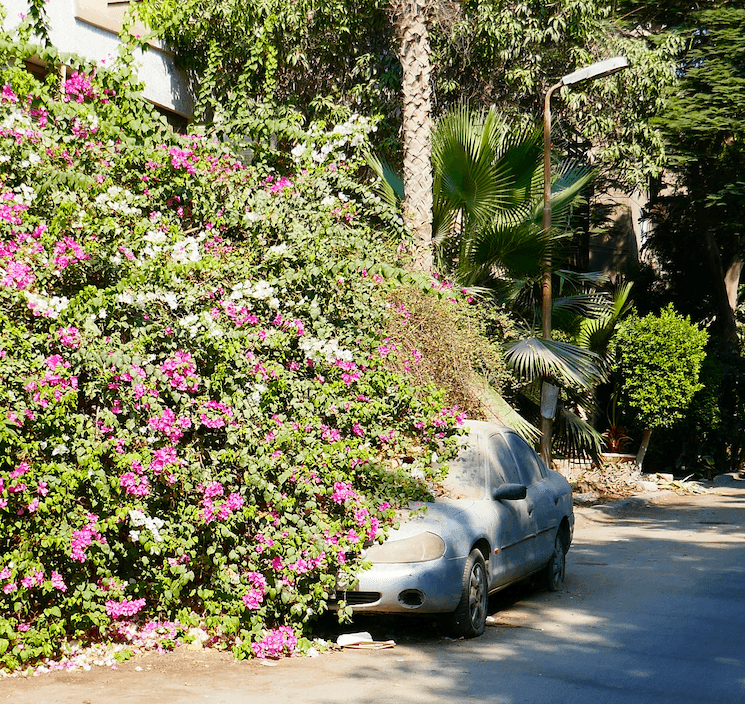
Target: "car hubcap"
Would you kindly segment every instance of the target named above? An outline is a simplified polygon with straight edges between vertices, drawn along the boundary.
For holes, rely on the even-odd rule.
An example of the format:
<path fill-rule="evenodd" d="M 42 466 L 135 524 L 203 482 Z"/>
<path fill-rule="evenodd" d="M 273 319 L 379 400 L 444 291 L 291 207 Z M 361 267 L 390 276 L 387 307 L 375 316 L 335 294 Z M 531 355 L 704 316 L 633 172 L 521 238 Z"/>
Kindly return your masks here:
<path fill-rule="evenodd" d="M 471 617 L 471 622 L 474 628 L 478 628 L 483 618 L 483 614 L 485 610 L 485 594 L 486 596 L 484 573 L 482 566 L 476 563 L 471 570 L 470 580 L 469 601 Z"/>

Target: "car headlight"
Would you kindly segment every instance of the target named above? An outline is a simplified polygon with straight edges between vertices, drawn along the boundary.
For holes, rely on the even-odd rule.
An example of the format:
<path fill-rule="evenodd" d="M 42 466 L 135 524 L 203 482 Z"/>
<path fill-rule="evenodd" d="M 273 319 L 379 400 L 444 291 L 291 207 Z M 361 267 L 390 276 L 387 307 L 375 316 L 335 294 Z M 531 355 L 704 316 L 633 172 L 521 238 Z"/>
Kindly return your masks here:
<path fill-rule="evenodd" d="M 399 540 L 387 541 L 379 545 L 374 545 L 367 549 L 365 557 L 373 563 L 402 563 L 431 561 L 440 558 L 445 552 L 446 546 L 442 538 L 433 533 L 425 532 L 413 537 Z"/>

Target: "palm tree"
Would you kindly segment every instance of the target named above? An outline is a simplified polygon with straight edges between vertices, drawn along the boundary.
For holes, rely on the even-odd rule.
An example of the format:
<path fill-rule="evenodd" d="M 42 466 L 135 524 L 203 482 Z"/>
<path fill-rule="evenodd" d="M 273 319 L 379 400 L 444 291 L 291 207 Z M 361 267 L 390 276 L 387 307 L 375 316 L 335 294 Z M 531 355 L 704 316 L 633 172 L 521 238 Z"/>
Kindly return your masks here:
<path fill-rule="evenodd" d="M 541 133 L 530 126 L 514 130 L 492 111 L 475 112 L 464 106 L 445 116 L 437 125 L 433 137 L 433 162 L 435 171 L 434 222 L 440 266 L 449 267 L 461 284 L 495 292 L 503 300 L 508 300 L 525 323 L 525 338 L 508 346 L 505 359 L 526 383 L 525 396 L 537 405 L 540 379 L 548 379 L 563 390 L 557 413 L 565 431 L 564 446 L 571 453 L 599 454 L 601 438 L 582 415 L 592 399 L 592 390 L 603 378 L 602 360 L 594 351 L 560 340 L 545 340 L 536 333 L 540 326 L 540 299 L 536 295 L 542 261 L 561 261 L 560 250 L 571 232 L 569 225 L 572 203 L 592 177 L 591 171 L 582 165 L 564 164 L 553 184 L 551 201 L 554 227 L 548 232 L 542 226 L 543 147 Z M 553 309 L 558 320 L 567 315 L 593 317 L 604 314 L 605 302 L 601 295 L 586 292 L 584 284 L 594 278 L 557 270 L 562 295 L 554 300 Z"/>
<path fill-rule="evenodd" d="M 445 268 L 453 269 L 461 282 L 492 287 L 505 278 L 521 279 L 540 273 L 540 264 L 548 248 L 555 250 L 565 238 L 572 202 L 593 177 L 585 166 L 565 165 L 554 184 L 551 202 L 554 226 L 550 233 L 542 228 L 542 169 L 543 149 L 541 132 L 529 125 L 515 128 L 499 118 L 495 110 L 474 111 L 462 105 L 439 120 L 433 133 L 432 159 L 434 170 L 433 230 L 438 246 L 438 263 Z"/>
<path fill-rule="evenodd" d="M 402 117 L 403 150 L 404 220 L 410 227 L 415 241 L 414 257 L 416 268 L 429 273 L 432 267 L 432 209 L 431 116 L 432 111 L 430 78 L 431 70 L 428 24 L 434 4 L 433 0 L 392 0 L 391 4 L 398 42 L 399 58 L 402 69 L 403 108 Z"/>

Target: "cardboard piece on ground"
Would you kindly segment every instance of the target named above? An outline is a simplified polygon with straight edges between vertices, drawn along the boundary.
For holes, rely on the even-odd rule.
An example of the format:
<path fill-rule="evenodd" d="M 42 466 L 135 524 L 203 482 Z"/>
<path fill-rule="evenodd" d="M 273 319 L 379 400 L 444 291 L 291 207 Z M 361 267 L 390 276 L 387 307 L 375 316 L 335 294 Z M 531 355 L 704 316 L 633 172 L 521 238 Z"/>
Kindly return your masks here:
<path fill-rule="evenodd" d="M 381 641 L 365 642 L 348 645 L 346 647 L 354 649 L 373 650 L 378 650 L 392 648 L 396 646 L 395 641 L 391 640 L 386 641 Z"/>

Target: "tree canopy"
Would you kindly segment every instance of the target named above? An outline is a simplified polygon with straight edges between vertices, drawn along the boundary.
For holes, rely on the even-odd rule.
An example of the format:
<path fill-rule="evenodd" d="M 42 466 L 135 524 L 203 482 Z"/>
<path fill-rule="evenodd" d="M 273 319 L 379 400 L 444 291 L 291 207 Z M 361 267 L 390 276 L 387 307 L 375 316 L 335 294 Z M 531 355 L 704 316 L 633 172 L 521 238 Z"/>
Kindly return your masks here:
<path fill-rule="evenodd" d="M 629 30 L 607 2 L 600 0 L 560 0 L 551 4 L 540 1 L 471 0 L 434 3 L 429 22 L 432 51 L 432 97 L 435 116 L 466 100 L 476 107 L 495 106 L 502 115 L 534 122 L 542 108 L 542 96 L 549 84 L 577 67 L 614 54 L 627 54 L 633 67 L 617 77 L 572 89 L 557 106 L 556 139 L 584 149 L 592 142 L 596 158 L 626 184 L 639 184 L 661 168 L 663 144 L 648 118 L 660 109 L 662 92 L 673 80 L 674 42 L 651 43 L 644 35 Z M 193 72 L 199 107 L 209 115 L 271 105 L 275 115 L 295 115 L 297 119 L 335 119 L 352 111 L 382 116 L 377 141 L 385 153 L 394 154 L 401 121 L 401 68 L 398 62 L 393 19 L 388 3 L 377 0 L 337 0 L 327 3 L 283 3 L 270 0 L 184 0 L 144 0 L 136 9 L 176 51 L 181 63 Z"/>
<path fill-rule="evenodd" d="M 721 338 L 733 342 L 737 337 L 734 312 L 738 301 L 738 285 L 745 256 L 745 240 L 742 229 L 745 212 L 745 56 L 745 8 L 728 3 L 722 7 L 696 11 L 685 15 L 686 25 L 678 29 L 686 39 L 679 56 L 678 87 L 668 98 L 665 110 L 655 119 L 665 136 L 669 158 L 668 188 L 657 195 L 650 210 L 653 227 L 647 245 L 662 266 L 663 274 L 655 288 L 664 300 L 675 300 L 680 309 L 700 321 L 715 320 L 715 328 Z"/>

